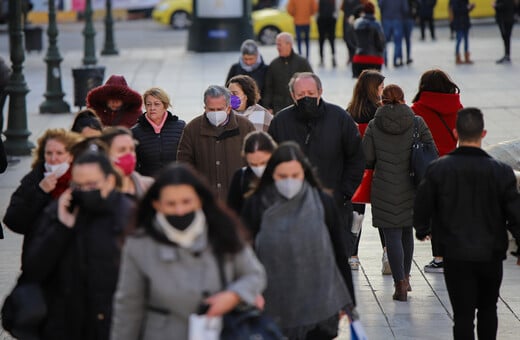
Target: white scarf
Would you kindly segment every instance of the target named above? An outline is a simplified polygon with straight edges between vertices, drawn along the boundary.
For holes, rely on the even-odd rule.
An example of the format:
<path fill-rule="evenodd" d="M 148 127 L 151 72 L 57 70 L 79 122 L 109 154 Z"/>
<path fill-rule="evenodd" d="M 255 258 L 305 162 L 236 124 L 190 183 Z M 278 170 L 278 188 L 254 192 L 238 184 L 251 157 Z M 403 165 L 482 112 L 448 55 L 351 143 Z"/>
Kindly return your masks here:
<path fill-rule="evenodd" d="M 195 212 L 195 218 L 190 225 L 184 230 L 180 230 L 174 227 L 169 223 L 164 214 L 157 212 L 156 215 L 156 221 L 158 225 L 168 240 L 175 243 L 184 248 L 190 248 L 201 235 L 207 231 L 207 225 L 205 215 L 201 208 Z"/>

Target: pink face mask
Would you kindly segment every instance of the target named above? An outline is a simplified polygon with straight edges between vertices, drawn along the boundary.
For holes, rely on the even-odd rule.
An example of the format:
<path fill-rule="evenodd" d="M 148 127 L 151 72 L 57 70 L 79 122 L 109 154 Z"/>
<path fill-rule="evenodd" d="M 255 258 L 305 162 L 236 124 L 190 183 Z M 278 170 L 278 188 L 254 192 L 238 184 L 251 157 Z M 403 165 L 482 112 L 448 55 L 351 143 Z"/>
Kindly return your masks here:
<path fill-rule="evenodd" d="M 135 169 L 136 163 L 136 157 L 135 155 L 131 153 L 127 153 L 127 154 L 121 156 L 114 162 L 116 166 L 117 166 L 122 170 L 125 175 L 125 176 L 129 176 Z"/>

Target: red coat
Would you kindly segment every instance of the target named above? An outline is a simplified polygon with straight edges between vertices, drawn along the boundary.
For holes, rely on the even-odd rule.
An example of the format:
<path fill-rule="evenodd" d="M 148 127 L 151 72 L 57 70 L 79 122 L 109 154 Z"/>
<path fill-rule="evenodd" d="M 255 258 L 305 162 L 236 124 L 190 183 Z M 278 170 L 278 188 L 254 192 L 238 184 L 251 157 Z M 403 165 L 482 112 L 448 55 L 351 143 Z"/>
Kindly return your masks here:
<path fill-rule="evenodd" d="M 444 155 L 455 149 L 457 142 L 454 138 L 452 131 L 455 127 L 457 111 L 464 107 L 460 102 L 460 94 L 450 94 L 425 91 L 421 93 L 419 100 L 413 103 L 411 107 L 415 114 L 422 117 L 428 126 L 432 135 L 440 156 Z M 449 128 L 448 130 L 436 113 L 442 116 Z"/>

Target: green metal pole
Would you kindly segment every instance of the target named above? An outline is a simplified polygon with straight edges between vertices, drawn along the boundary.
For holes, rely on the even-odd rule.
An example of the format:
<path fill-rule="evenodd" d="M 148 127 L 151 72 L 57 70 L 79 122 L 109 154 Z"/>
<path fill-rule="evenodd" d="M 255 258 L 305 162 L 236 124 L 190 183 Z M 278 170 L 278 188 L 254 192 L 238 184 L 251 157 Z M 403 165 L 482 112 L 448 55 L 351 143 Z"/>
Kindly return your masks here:
<path fill-rule="evenodd" d="M 49 45 L 45 59 L 47 66 L 47 90 L 44 95 L 46 99 L 39 107 L 40 113 L 66 113 L 70 112 L 70 105 L 63 100 L 64 94 L 62 87 L 60 64 L 63 59 L 60 54 L 57 43 L 58 31 L 56 21 L 55 1 L 48 1 L 48 16 L 49 22 L 47 32 L 49 40 Z"/>
<path fill-rule="evenodd" d="M 27 139 L 31 133 L 27 128 L 26 94 L 29 92 L 23 73 L 23 63 L 25 59 L 24 48 L 24 34 L 21 21 L 21 1 L 13 0 L 9 0 L 9 27 L 10 55 L 12 63 L 12 73 L 6 88 L 9 98 L 8 127 L 4 134 L 6 136 L 5 147 L 7 154 L 12 155 L 29 155 L 34 145 Z"/>
<path fill-rule="evenodd" d="M 116 47 L 114 40 L 112 9 L 112 0 L 106 0 L 106 4 L 105 27 L 105 38 L 104 47 L 100 55 L 118 55 L 119 53 Z"/>
<path fill-rule="evenodd" d="M 86 0 L 85 11 L 85 27 L 83 31 L 84 39 L 84 52 L 83 65 L 87 66 L 88 65 L 97 65 L 97 59 L 95 53 L 95 40 L 94 38 L 96 34 L 92 21 L 92 12 L 93 14 L 91 0 Z"/>

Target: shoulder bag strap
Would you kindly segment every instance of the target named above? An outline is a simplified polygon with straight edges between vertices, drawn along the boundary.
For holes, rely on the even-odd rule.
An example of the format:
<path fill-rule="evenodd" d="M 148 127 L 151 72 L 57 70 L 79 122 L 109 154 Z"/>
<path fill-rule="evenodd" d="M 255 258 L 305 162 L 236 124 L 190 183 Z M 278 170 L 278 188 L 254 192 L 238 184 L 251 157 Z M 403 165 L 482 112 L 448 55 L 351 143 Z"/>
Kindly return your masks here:
<path fill-rule="evenodd" d="M 445 120 L 443 118 L 438 112 L 434 111 L 433 111 L 439 118 L 442 122 L 446 129 L 448 130 L 449 134 L 454 141 L 457 142 L 457 141 Z"/>

